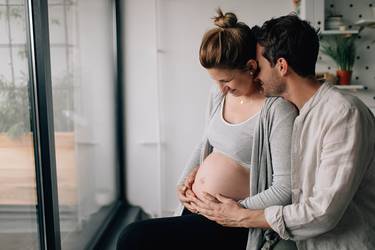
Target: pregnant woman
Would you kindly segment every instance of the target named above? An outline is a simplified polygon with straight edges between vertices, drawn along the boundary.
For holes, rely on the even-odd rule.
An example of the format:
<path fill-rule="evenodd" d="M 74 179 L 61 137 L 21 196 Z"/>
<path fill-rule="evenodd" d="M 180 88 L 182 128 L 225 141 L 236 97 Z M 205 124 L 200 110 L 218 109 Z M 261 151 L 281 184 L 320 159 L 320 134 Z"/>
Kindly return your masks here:
<path fill-rule="evenodd" d="M 231 250 L 242 249 L 258 249 L 277 241 L 277 237 L 269 230 L 254 229 L 222 226 L 198 213 L 193 201 L 203 200 L 206 193 L 225 196 L 237 202 L 238 206 L 249 209 L 259 209 L 274 205 L 284 205 L 291 202 L 290 164 L 290 143 L 293 123 L 298 111 L 291 104 L 281 98 L 271 97 L 267 98 L 262 95 L 261 86 L 254 80 L 259 69 L 256 60 L 256 40 L 251 30 L 246 24 L 239 22 L 233 13 L 223 14 L 220 8 L 214 22 L 217 27 L 210 30 L 203 37 L 199 55 L 201 63 L 216 84 L 211 90 L 207 116 L 207 123 L 203 139 L 194 152 L 191 159 L 184 170 L 178 184 L 178 194 L 181 204 L 178 216 L 166 218 L 159 218 L 133 223 L 124 230 L 118 241 L 117 249 L 227 249 Z"/>

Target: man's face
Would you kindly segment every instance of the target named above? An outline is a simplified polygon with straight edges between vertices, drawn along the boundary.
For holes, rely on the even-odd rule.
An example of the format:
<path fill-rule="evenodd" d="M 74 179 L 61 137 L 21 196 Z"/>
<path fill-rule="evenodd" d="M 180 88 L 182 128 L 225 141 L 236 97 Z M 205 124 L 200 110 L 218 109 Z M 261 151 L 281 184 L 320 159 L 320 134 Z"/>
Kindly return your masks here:
<path fill-rule="evenodd" d="M 256 51 L 256 55 L 258 63 L 259 68 L 259 72 L 256 78 L 256 80 L 260 82 L 266 96 L 281 96 L 286 90 L 286 85 L 284 80 L 281 76 L 277 66 L 272 67 L 270 62 L 263 56 L 264 47 L 258 44 L 257 43 Z"/>

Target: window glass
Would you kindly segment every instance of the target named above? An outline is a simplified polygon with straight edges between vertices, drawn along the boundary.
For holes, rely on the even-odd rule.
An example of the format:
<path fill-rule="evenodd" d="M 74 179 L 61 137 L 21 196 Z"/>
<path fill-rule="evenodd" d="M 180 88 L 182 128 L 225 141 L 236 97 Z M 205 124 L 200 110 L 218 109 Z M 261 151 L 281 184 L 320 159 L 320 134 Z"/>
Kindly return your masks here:
<path fill-rule="evenodd" d="M 30 127 L 29 75 L 26 45 L 26 26 L 24 1 L 1 0 L 0 5 L 0 126 L 0 235 L 1 249 L 39 249 L 39 241 L 38 224 L 36 208 L 37 202 L 36 181 L 33 136 Z"/>
<path fill-rule="evenodd" d="M 100 0 L 48 0 L 50 40 L 51 68 L 54 118 L 56 158 L 62 249 L 83 249 L 100 226 L 108 211 L 109 206 L 115 201 L 117 195 L 116 191 L 115 130 L 115 104 L 114 100 L 115 70 L 113 47 L 114 42 L 112 1 Z"/>

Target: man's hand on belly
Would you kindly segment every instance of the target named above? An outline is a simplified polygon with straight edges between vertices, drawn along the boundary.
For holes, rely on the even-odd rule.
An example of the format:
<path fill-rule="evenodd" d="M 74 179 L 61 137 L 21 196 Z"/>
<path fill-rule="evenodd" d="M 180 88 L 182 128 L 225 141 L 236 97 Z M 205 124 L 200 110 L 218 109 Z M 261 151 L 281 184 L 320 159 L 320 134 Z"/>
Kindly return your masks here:
<path fill-rule="evenodd" d="M 223 196 L 219 194 L 216 197 L 204 192 L 202 199 L 194 199 L 193 204 L 193 209 L 197 210 L 201 214 L 209 219 L 214 221 L 224 226 L 231 227 L 243 227 L 248 228 L 252 227 L 257 228 L 268 228 L 270 227 L 265 219 L 263 210 L 252 210 L 241 207 L 237 202 L 232 199 Z"/>
<path fill-rule="evenodd" d="M 241 212 L 243 209 L 237 202 L 232 199 L 223 196 L 219 194 L 216 197 L 204 192 L 201 199 L 194 199 L 192 203 L 194 205 L 194 209 L 204 216 L 211 220 L 215 221 L 219 224 L 229 227 L 247 227 L 242 223 Z"/>

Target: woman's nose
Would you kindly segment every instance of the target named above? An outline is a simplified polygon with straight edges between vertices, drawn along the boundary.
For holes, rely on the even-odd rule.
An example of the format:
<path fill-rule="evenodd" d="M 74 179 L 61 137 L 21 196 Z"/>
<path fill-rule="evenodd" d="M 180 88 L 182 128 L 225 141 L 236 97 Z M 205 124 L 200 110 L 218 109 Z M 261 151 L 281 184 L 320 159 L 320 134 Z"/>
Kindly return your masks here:
<path fill-rule="evenodd" d="M 226 85 L 221 85 L 221 91 L 224 95 L 225 94 L 230 90 L 230 87 Z"/>

